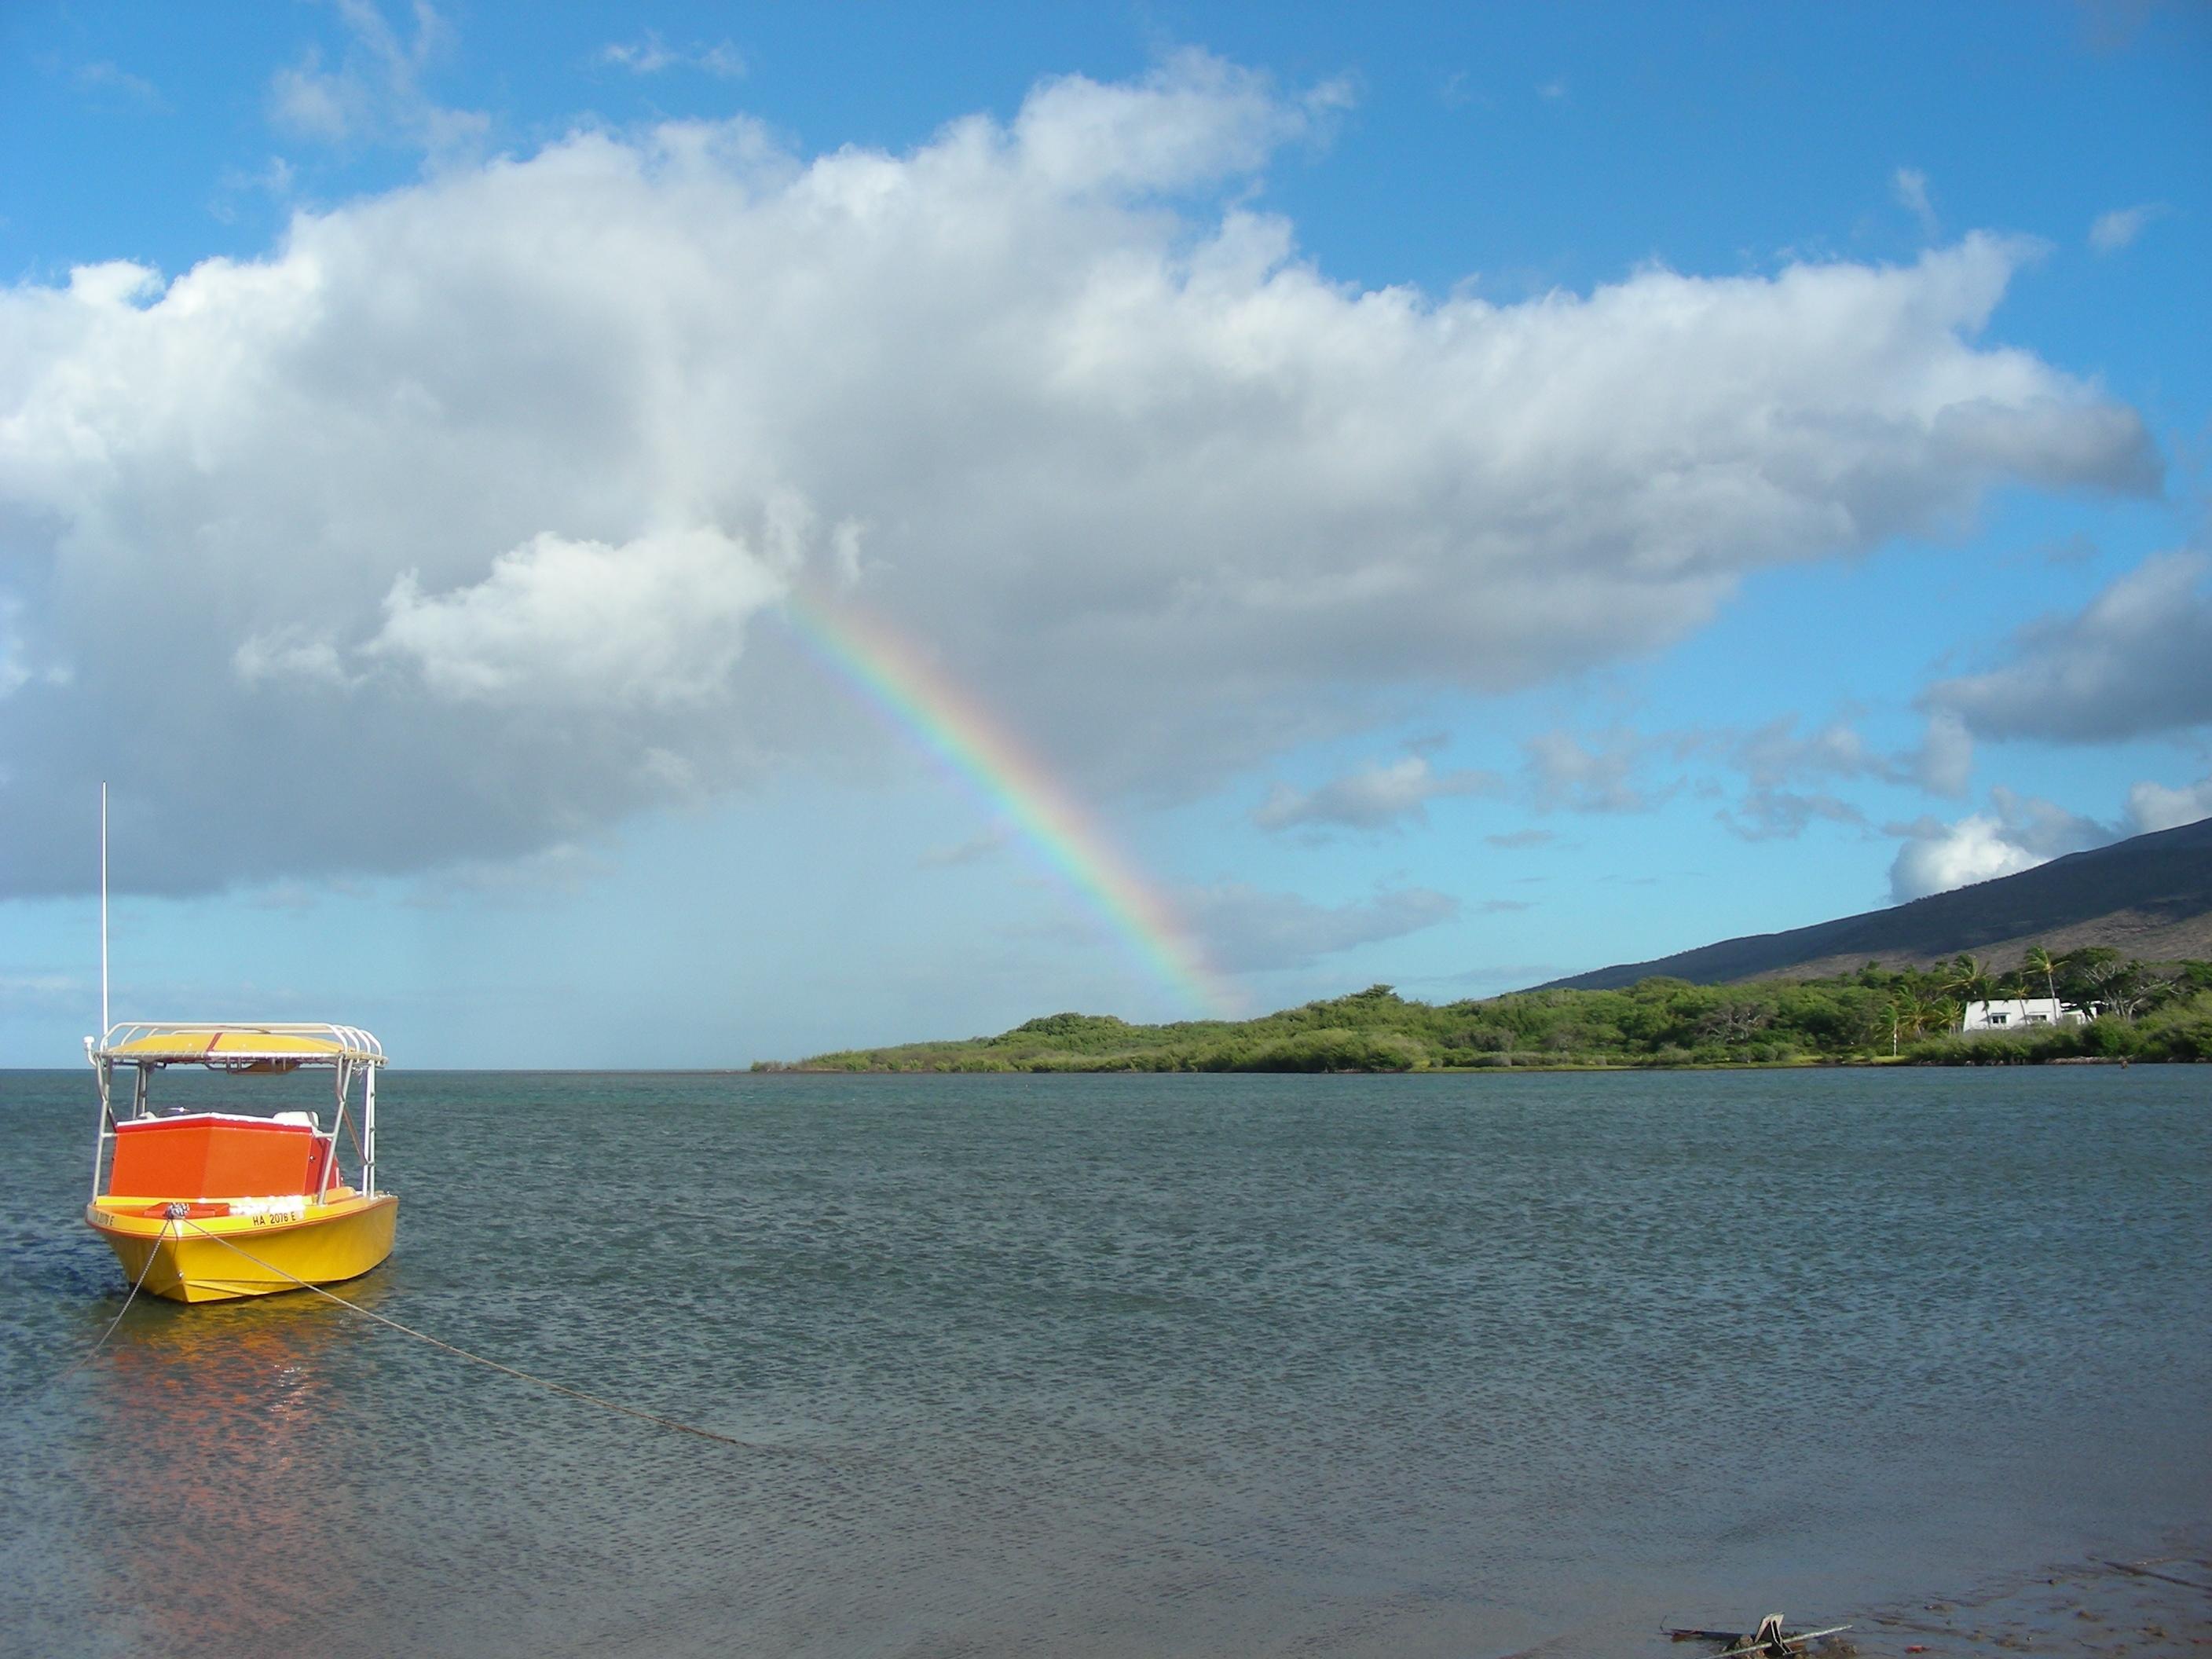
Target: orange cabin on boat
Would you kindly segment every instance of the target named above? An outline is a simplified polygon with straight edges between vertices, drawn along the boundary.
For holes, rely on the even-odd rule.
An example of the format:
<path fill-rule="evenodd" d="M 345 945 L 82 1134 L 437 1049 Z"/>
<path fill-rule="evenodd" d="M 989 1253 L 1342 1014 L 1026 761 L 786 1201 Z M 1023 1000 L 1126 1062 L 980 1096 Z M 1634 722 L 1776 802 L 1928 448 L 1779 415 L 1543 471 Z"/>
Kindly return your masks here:
<path fill-rule="evenodd" d="M 315 1194 L 322 1190 L 334 1153 L 333 1139 L 317 1131 L 311 1121 L 288 1121 L 221 1113 L 198 1113 L 173 1117 L 124 1121 L 114 1125 L 114 1157 L 106 1187 L 110 1194 L 172 1199 L 210 1199 Z"/>

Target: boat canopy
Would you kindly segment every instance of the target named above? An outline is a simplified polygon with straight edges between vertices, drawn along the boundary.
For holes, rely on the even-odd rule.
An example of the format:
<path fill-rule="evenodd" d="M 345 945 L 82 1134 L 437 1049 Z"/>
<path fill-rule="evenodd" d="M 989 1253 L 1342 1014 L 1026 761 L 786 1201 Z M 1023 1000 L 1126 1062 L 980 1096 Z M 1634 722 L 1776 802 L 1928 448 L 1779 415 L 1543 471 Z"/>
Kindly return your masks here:
<path fill-rule="evenodd" d="M 289 1070 L 297 1066 L 381 1066 L 386 1060 L 376 1037 L 356 1028 L 322 1024 L 130 1023 L 112 1026 L 92 1055 L 94 1061 L 148 1066 L 195 1063 L 219 1070 L 254 1068 Z"/>
<path fill-rule="evenodd" d="M 356 1027 L 320 1024 L 252 1024 L 218 1022 L 128 1022 L 112 1026 L 99 1042 L 88 1036 L 84 1043 L 97 1080 L 100 1109 L 94 1166 L 93 1197 L 99 1199 L 107 1149 L 113 1145 L 120 1154 L 125 1129 L 136 1135 L 154 1118 L 148 1100 L 154 1075 L 172 1065 L 190 1065 L 227 1074 L 289 1073 L 304 1066 L 327 1070 L 332 1080 L 337 1115 L 328 1139 L 333 1150 L 342 1131 L 349 1139 L 362 1165 L 357 1190 L 374 1194 L 376 1081 L 386 1058 L 377 1038 Z M 134 1073 L 128 1092 L 127 1117 L 118 1113 L 114 1094 L 118 1066 Z M 328 1187 L 336 1162 L 327 1158 L 321 1167 L 321 1190 Z M 358 1084 L 358 1116 L 350 1102 Z M 204 1124 L 216 1115 L 191 1115 Z M 278 1114 L 268 1122 L 281 1123 L 287 1115 Z"/>

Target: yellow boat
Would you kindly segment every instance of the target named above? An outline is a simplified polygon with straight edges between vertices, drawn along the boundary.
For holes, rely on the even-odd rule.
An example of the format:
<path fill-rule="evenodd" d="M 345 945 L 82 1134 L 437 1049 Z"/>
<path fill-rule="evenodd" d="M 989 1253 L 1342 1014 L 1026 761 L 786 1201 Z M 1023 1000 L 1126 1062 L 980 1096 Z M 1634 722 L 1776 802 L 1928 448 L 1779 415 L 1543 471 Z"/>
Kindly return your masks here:
<path fill-rule="evenodd" d="M 317 1024 L 118 1024 L 85 1045 L 99 1080 L 100 1115 L 88 1223 L 106 1240 L 131 1283 L 173 1301 L 200 1303 L 273 1293 L 354 1279 L 380 1265 L 393 1248 L 398 1199 L 375 1188 L 375 1079 L 386 1059 L 377 1039 L 356 1027 Z M 155 1112 L 149 1097 L 153 1076 L 177 1064 L 242 1077 L 327 1068 L 334 1073 L 333 1120 L 326 1133 L 316 1112 L 284 1109 L 260 1115 L 232 1110 Z M 117 1109 L 118 1068 L 134 1073 L 126 1110 Z M 350 1184 L 343 1178 L 342 1157 L 349 1149 L 358 1170 Z"/>

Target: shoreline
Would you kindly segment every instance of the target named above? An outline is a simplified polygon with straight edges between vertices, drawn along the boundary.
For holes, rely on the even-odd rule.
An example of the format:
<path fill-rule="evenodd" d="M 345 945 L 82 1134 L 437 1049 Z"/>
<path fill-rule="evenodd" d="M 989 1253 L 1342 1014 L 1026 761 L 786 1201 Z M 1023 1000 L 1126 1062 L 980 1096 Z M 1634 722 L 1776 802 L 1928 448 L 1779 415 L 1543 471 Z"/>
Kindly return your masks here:
<path fill-rule="evenodd" d="M 1455 1066 L 1423 1066 L 1398 1068 L 1341 1068 L 1304 1070 L 1271 1066 L 1200 1068 L 1114 1064 L 1079 1065 L 1002 1063 L 983 1066 L 917 1064 L 858 1066 L 823 1065 L 807 1061 L 755 1061 L 743 1070 L 753 1076 L 956 1076 L 971 1078 L 1001 1076 L 1220 1076 L 1451 1077 L 1528 1074 L 1863 1071 L 1894 1069 L 1942 1072 L 2047 1066 L 2173 1066 L 2212 1064 L 2212 1060 L 2158 1060 L 2091 1056 L 2035 1060 L 1939 1060 L 1900 1056 L 1850 1060 L 1820 1058 L 1764 1061 L 1633 1062 L 1565 1062 Z"/>
<path fill-rule="evenodd" d="M 1875 1659 L 1925 1654 L 1929 1659 L 1998 1659 L 2024 1652 L 2068 1659 L 2148 1659 L 2152 1656 L 2212 1651 L 2212 1548 L 2201 1543 L 2130 1562 L 2094 1558 L 2048 1565 L 2027 1573 L 1991 1577 L 1949 1597 L 1906 1597 L 1850 1616 L 1851 1630 L 1831 1652 Z"/>

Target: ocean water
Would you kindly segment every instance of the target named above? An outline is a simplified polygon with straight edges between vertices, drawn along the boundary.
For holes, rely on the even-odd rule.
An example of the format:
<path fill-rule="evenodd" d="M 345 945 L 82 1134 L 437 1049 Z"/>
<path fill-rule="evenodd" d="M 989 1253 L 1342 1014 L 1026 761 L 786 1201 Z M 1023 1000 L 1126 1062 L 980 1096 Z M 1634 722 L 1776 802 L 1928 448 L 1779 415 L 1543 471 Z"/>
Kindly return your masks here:
<path fill-rule="evenodd" d="M 1381 1078 L 899 1078 L 391 1073 L 381 1100 L 382 1183 L 403 1195 L 396 1256 L 347 1292 L 375 1310 L 498 1359 L 745 1441 L 735 1448 L 661 1430 L 482 1370 L 305 1294 L 195 1310 L 141 1299 L 93 1363 L 55 1381 L 116 1314 L 125 1285 L 82 1223 L 92 1104 L 87 1073 L 0 1073 L 0 1651 L 35 1655 L 1479 1655 L 1665 1652 L 1661 1624 L 1838 1618 L 2084 1553 L 2143 1556 L 2212 1527 L 2212 1073 L 2185 1066 L 2017 1070 Z"/>

